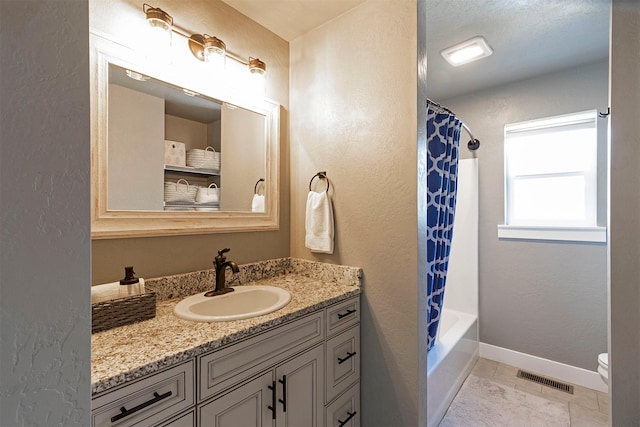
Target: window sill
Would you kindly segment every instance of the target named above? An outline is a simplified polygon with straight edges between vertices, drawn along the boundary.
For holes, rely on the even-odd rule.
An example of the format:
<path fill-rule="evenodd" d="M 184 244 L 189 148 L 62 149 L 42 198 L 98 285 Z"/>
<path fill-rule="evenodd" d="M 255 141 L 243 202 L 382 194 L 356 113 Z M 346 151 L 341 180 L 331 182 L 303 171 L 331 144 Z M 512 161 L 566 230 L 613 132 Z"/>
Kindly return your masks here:
<path fill-rule="evenodd" d="M 565 241 L 607 243 L 606 227 L 555 227 L 525 226 L 498 225 L 498 239 L 515 239 L 538 240 Z"/>

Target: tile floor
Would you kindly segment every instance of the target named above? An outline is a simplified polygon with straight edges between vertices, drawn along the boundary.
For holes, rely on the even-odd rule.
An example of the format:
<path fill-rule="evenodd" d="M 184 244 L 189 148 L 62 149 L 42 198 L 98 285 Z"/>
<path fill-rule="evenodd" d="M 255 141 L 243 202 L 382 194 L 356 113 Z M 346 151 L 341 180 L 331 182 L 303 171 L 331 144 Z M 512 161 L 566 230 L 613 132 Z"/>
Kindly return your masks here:
<path fill-rule="evenodd" d="M 585 427 L 606 427 L 608 420 L 608 398 L 607 394 L 579 386 L 574 386 L 574 395 L 516 377 L 518 368 L 482 358 L 477 363 L 455 398 L 439 427 L 478 427 L 482 426 L 493 427 L 529 426 L 544 427 L 548 426 Z"/>

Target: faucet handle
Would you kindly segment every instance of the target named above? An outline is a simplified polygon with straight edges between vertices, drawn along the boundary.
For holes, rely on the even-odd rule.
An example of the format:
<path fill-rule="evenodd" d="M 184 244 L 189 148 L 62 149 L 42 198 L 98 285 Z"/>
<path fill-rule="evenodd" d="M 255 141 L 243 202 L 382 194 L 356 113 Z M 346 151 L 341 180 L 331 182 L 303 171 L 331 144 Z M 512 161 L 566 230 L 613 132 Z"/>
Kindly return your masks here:
<path fill-rule="evenodd" d="M 218 266 L 225 262 L 226 260 L 226 256 L 225 258 L 224 254 L 230 251 L 230 248 L 225 248 L 218 251 L 218 255 L 215 258 L 215 265 Z"/>

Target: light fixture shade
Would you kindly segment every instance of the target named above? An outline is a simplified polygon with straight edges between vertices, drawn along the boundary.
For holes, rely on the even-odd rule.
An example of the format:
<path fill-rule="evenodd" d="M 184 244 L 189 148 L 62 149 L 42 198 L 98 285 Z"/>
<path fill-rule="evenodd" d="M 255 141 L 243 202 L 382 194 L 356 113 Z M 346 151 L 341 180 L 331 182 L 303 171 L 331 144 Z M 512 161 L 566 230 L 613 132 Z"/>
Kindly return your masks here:
<path fill-rule="evenodd" d="M 206 62 L 211 62 L 217 59 L 215 57 L 220 57 L 224 58 L 226 55 L 226 44 L 221 40 L 214 36 L 205 38 L 204 47 L 204 54 Z"/>
<path fill-rule="evenodd" d="M 249 70 L 251 74 L 255 74 L 264 75 L 266 72 L 266 65 L 264 62 L 257 58 L 250 58 L 249 63 Z"/>
<path fill-rule="evenodd" d="M 490 56 L 493 52 L 492 48 L 488 44 L 484 37 L 480 36 L 473 37 L 474 38 L 464 41 L 441 51 L 441 54 L 447 62 L 454 66 L 458 66 L 469 63 L 482 58 Z"/>
<path fill-rule="evenodd" d="M 143 10 L 146 16 L 146 19 L 149 25 L 148 35 L 146 41 L 146 49 L 154 58 L 164 57 L 167 48 L 171 47 L 173 19 L 170 15 L 161 9 L 152 7 L 145 3 L 143 6 Z"/>
<path fill-rule="evenodd" d="M 250 58 L 248 68 L 249 66 L 249 72 L 251 92 L 257 97 L 262 98 L 265 96 L 266 88 L 266 80 L 265 76 L 266 72 L 266 64 L 262 61 L 256 58 Z"/>
<path fill-rule="evenodd" d="M 143 11 L 145 12 L 147 21 L 151 27 L 159 29 L 170 33 L 173 25 L 173 18 L 167 13 L 161 9 L 152 7 L 147 4 L 143 4 Z"/>

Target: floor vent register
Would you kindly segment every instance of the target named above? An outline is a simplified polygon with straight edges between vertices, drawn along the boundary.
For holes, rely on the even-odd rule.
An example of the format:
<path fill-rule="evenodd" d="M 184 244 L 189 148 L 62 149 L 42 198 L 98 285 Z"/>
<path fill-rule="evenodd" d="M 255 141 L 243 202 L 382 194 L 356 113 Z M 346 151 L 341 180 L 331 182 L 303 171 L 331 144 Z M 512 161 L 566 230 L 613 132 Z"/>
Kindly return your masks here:
<path fill-rule="evenodd" d="M 517 371 L 517 377 L 538 383 L 543 385 L 549 387 L 556 389 L 569 394 L 574 394 L 574 386 L 555 380 L 551 379 L 532 373 L 520 370 Z"/>

